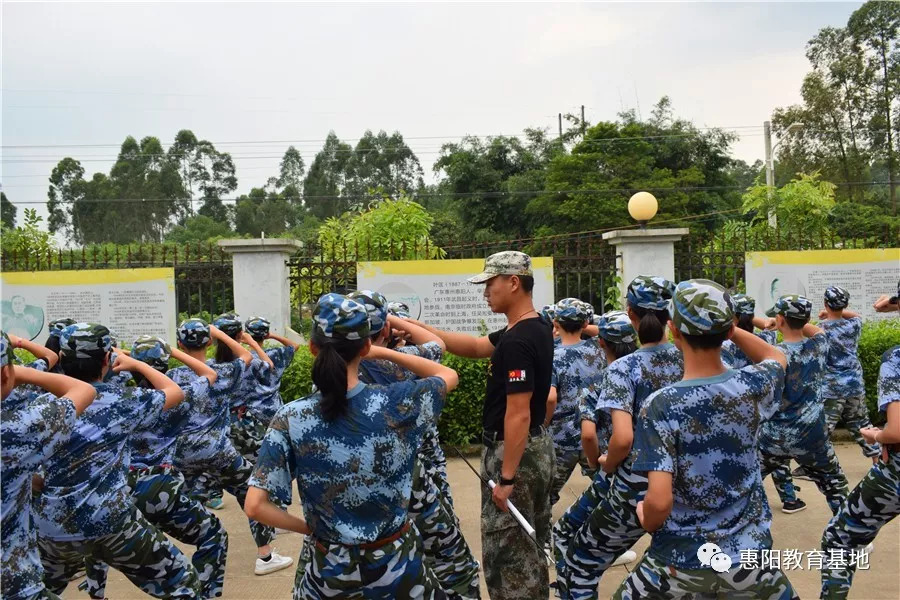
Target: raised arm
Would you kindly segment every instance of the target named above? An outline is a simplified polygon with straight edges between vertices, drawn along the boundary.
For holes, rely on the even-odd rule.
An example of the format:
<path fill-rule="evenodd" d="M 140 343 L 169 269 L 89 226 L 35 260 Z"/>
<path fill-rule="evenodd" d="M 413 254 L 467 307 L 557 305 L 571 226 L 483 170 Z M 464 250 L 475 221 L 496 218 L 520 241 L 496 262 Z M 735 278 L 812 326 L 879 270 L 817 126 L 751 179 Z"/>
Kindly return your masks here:
<path fill-rule="evenodd" d="M 747 356 L 752 362 L 757 363 L 769 359 L 775 360 L 780 363 L 783 368 L 786 368 L 787 362 L 785 355 L 781 350 L 769 344 L 757 336 L 739 328 L 735 327 L 733 335 L 731 339 Z"/>
<path fill-rule="evenodd" d="M 184 398 L 184 393 L 181 389 L 175 382 L 146 363 L 134 359 L 123 354 L 119 354 L 113 367 L 113 372 L 129 371 L 133 373 L 140 373 L 150 384 L 155 389 L 165 394 L 165 402 L 162 410 L 168 410 L 178 405 Z"/>
<path fill-rule="evenodd" d="M 771 330 L 776 328 L 776 322 L 774 318 L 762 317 L 754 316 L 752 320 L 752 324 L 757 328 L 763 330 Z"/>
<path fill-rule="evenodd" d="M 388 360 L 411 371 L 420 378 L 431 377 L 439 377 L 444 380 L 448 393 L 457 387 L 459 379 L 456 371 L 431 360 L 373 345 L 367 356 L 368 358 Z"/>
<path fill-rule="evenodd" d="M 42 372 L 30 368 L 19 366 L 14 366 L 15 372 L 15 379 L 18 384 L 29 384 L 37 386 L 58 397 L 65 397 L 72 401 L 77 415 L 81 414 L 94 400 L 96 396 L 96 390 L 93 385 L 64 375 Z"/>
<path fill-rule="evenodd" d="M 445 344 L 446 351 L 461 357 L 470 358 L 489 358 L 493 352 L 494 347 L 487 336 L 476 337 L 468 334 L 459 333 L 440 330 L 417 320 L 409 319 L 403 323 L 411 323 L 420 327 L 440 338 Z"/>
<path fill-rule="evenodd" d="M 253 358 L 252 354 L 238 342 L 227 335 L 213 325 L 209 325 L 211 336 L 219 342 L 224 344 L 230 348 L 235 357 L 241 359 L 247 366 L 251 363 Z"/>
<path fill-rule="evenodd" d="M 392 329 L 403 330 L 409 337 L 408 341 L 416 345 L 421 345 L 431 342 L 437 343 L 441 347 L 442 352 L 446 352 L 447 348 L 445 343 L 441 337 L 410 320 L 402 319 L 393 315 L 388 315 L 388 322 Z"/>
<path fill-rule="evenodd" d="M 287 338 L 270 332 L 267 337 L 276 341 L 285 346 L 289 346 L 296 350 L 299 348 L 299 343 L 294 342 Z"/>
<path fill-rule="evenodd" d="M 821 333 L 825 333 L 823 329 L 817 326 L 810 323 L 804 325 L 801 331 L 805 337 L 810 338 Z"/>
<path fill-rule="evenodd" d="M 199 376 L 207 378 L 211 384 L 215 383 L 218 376 L 217 372 L 205 363 L 192 357 L 186 353 L 176 348 L 172 348 L 171 356 L 181 362 L 193 371 Z"/>
<path fill-rule="evenodd" d="M 17 336 L 9 334 L 10 342 L 14 348 L 21 348 L 28 351 L 37 358 L 45 360 L 48 364 L 48 370 L 52 370 L 58 362 L 59 358 L 58 354 L 46 347 L 41 345 Z"/>
<path fill-rule="evenodd" d="M 245 332 L 242 332 L 241 341 L 249 346 L 252 350 L 256 352 L 258 358 L 264 362 L 267 363 L 270 368 L 274 368 L 274 363 L 252 336 Z"/>

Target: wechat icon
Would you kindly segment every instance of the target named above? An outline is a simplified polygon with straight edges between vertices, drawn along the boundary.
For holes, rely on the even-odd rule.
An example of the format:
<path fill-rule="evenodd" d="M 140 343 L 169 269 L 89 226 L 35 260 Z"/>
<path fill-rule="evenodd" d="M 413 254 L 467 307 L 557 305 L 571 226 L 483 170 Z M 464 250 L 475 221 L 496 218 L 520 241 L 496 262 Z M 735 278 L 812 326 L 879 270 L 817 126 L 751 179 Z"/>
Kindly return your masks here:
<path fill-rule="evenodd" d="M 719 546 L 713 543 L 705 543 L 698 549 L 697 554 L 698 559 L 704 567 L 708 566 L 718 573 L 725 573 L 732 567 L 732 561 L 731 557 L 724 553 Z"/>

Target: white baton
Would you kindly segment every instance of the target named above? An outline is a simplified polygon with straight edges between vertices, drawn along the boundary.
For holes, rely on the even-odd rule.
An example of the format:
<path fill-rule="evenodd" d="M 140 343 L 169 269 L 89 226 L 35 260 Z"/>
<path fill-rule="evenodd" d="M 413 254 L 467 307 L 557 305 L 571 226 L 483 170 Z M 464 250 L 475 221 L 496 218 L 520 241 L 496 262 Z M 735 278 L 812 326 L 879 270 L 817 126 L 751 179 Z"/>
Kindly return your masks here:
<path fill-rule="evenodd" d="M 533 539 L 536 539 L 536 533 L 534 529 L 512 503 L 511 501 L 507 500 L 507 506 L 510 512 L 513 516 L 525 530 Z M 489 479 L 488 484 L 492 490 L 496 487 L 496 483 L 491 479 Z"/>

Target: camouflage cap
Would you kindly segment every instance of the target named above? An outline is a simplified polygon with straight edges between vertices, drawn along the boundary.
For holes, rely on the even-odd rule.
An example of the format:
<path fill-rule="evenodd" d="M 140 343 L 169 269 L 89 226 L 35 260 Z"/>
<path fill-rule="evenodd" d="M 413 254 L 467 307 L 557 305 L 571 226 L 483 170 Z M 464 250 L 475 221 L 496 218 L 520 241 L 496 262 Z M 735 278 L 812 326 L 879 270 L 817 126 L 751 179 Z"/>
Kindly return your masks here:
<path fill-rule="evenodd" d="M 599 334 L 603 339 L 613 343 L 634 343 L 636 339 L 635 331 L 629 317 L 625 311 L 611 311 L 599 317 L 598 326 Z"/>
<path fill-rule="evenodd" d="M 408 305 L 402 302 L 388 302 L 387 307 L 388 312 L 393 315 L 400 318 L 407 319 L 411 318 L 410 310 Z"/>
<path fill-rule="evenodd" d="M 730 296 L 734 305 L 734 312 L 739 315 L 743 314 L 747 314 L 751 315 L 755 314 L 755 300 L 743 293 L 737 293 Z"/>
<path fill-rule="evenodd" d="M 557 303 L 554 315 L 554 320 L 564 323 L 576 325 L 585 323 L 588 319 L 587 311 L 584 303 L 576 298 L 565 298 Z"/>
<path fill-rule="evenodd" d="M 845 308 L 849 305 L 850 295 L 846 289 L 838 286 L 830 286 L 825 290 L 824 297 L 824 302 L 827 307 L 833 310 L 837 310 Z"/>
<path fill-rule="evenodd" d="M 674 326 L 683 333 L 690 335 L 711 335 L 726 332 L 733 326 L 734 316 L 733 302 L 728 291 L 713 281 L 702 279 L 693 279 L 678 283 L 676 287 L 670 310 L 670 315 Z"/>
<path fill-rule="evenodd" d="M 592 322 L 594 317 L 594 309 L 593 305 L 587 302 L 581 301 L 579 300 L 584 306 L 585 311 L 587 315 L 588 322 Z"/>
<path fill-rule="evenodd" d="M 5 367 L 14 363 L 15 358 L 13 346 L 6 332 L 0 332 L 0 367 Z"/>
<path fill-rule="evenodd" d="M 378 292 L 370 290 L 358 290 L 348 295 L 349 298 L 363 305 L 366 309 L 369 316 L 370 330 L 370 335 L 379 335 L 387 322 L 388 312 L 386 298 Z"/>
<path fill-rule="evenodd" d="M 228 312 L 219 315 L 213 320 L 213 325 L 230 337 L 235 338 L 243 331 L 243 325 L 238 315 L 233 312 Z"/>
<path fill-rule="evenodd" d="M 62 318 L 48 322 L 48 335 L 51 337 L 59 337 L 65 328 L 76 323 L 75 319 L 67 318 Z"/>
<path fill-rule="evenodd" d="M 156 336 L 144 335 L 138 337 L 134 342 L 131 349 L 131 357 L 139 361 L 146 363 L 158 371 L 167 371 L 169 360 L 171 356 L 171 349 L 168 343 L 163 339 Z"/>
<path fill-rule="evenodd" d="M 515 251 L 503 251 L 489 256 L 485 261 L 484 269 L 481 274 L 468 278 L 468 282 L 474 284 L 481 284 L 499 275 L 533 276 L 532 263 L 531 257 L 521 252 Z"/>
<path fill-rule="evenodd" d="M 76 323 L 65 328 L 60 337 L 60 352 L 63 358 L 71 359 L 94 358 L 103 358 L 112 348 L 112 342 L 108 328 L 104 325 L 91 323 Z"/>
<path fill-rule="evenodd" d="M 545 305 L 540 311 L 540 316 L 550 323 L 555 320 L 555 316 L 557 305 L 553 304 L 549 305 Z"/>
<path fill-rule="evenodd" d="M 211 334 L 209 326 L 203 319 L 197 318 L 192 318 L 184 321 L 180 324 L 176 332 L 178 340 L 185 348 L 198 349 L 204 348 L 211 342 Z"/>
<path fill-rule="evenodd" d="M 371 332 L 368 313 L 365 307 L 356 301 L 336 293 L 330 293 L 324 295 L 319 299 L 313 312 L 313 335 L 317 332 L 326 337 L 339 339 L 354 340 L 366 339 Z"/>
<path fill-rule="evenodd" d="M 793 294 L 782 296 L 778 299 L 773 307 L 766 312 L 766 316 L 773 317 L 779 314 L 790 317 L 802 320 L 809 320 L 812 309 L 812 305 L 810 301 L 801 295 Z"/>
<path fill-rule="evenodd" d="M 266 318 L 255 316 L 248 318 L 244 325 L 245 330 L 252 336 L 256 338 L 264 338 L 268 336 L 270 332 L 270 323 Z"/>
<path fill-rule="evenodd" d="M 626 293 L 626 299 L 631 306 L 652 310 L 667 310 L 674 293 L 675 286 L 671 281 L 659 276 L 637 276 L 628 286 Z"/>

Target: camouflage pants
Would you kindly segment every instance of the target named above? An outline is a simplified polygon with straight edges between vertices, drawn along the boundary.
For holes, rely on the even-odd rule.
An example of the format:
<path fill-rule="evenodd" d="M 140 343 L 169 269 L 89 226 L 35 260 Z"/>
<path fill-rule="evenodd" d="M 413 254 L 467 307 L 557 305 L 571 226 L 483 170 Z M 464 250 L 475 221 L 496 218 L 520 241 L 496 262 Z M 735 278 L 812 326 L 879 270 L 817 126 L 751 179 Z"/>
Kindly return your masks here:
<path fill-rule="evenodd" d="M 268 426 L 248 411 L 239 416 L 237 412 L 232 410 L 229 436 L 235 448 L 251 466 L 255 466 L 261 444 Z M 208 499 L 222 498 L 224 492 L 221 484 L 210 483 L 211 488 L 207 491 Z"/>
<path fill-rule="evenodd" d="M 521 599 L 532 600 L 549 597 L 549 569 L 542 547 L 549 539 L 549 526 L 551 515 L 549 496 L 554 467 L 553 443 L 548 433 L 544 431 L 528 440 L 516 476 L 517 480 L 509 499 L 536 530 L 537 544 L 523 531 L 510 513 L 501 511 L 493 502 L 491 490 L 482 485 L 482 504 L 481 523 L 484 576 L 491 600 Z M 504 445 L 501 440 L 490 447 L 486 445 L 482 453 L 481 475 L 499 481 L 502 466 Z"/>
<path fill-rule="evenodd" d="M 202 598 L 211 598 L 221 596 L 223 588 L 228 544 L 227 532 L 219 519 L 208 511 L 197 501 L 188 497 L 183 490 L 184 476 L 170 467 L 129 471 L 128 484 L 132 491 L 132 499 L 144 517 L 160 530 L 179 541 L 197 547 L 191 560 L 200 581 Z M 85 560 L 87 591 L 92 598 L 104 598 L 108 567 L 106 564 L 88 556 Z"/>
<path fill-rule="evenodd" d="M 58 541 L 39 538 L 38 543 L 45 572 L 44 581 L 48 589 L 55 594 L 62 594 L 72 577 L 83 568 L 85 556 L 90 556 L 109 565 L 123 573 L 132 583 L 148 595 L 159 598 L 200 598 L 200 583 L 197 573 L 185 555 L 136 510 L 119 532 L 98 538 L 79 541 Z"/>
<path fill-rule="evenodd" d="M 573 504 L 569 507 L 552 528 L 552 537 L 554 557 L 556 567 L 557 581 L 564 580 L 566 576 L 565 557 L 570 543 L 575 534 L 587 520 L 590 515 L 605 497 L 609 489 L 609 478 L 602 470 L 595 474 L 591 484 Z"/>
<path fill-rule="evenodd" d="M 847 398 L 824 398 L 824 409 L 827 432 L 829 437 L 841 420 L 858 445 L 862 448 L 865 457 L 876 457 L 882 452 L 879 444 L 868 444 L 859 432 L 861 428 L 871 427 L 872 423 L 869 418 L 864 395 Z"/>
<path fill-rule="evenodd" d="M 780 569 L 744 569 L 734 567 L 725 573 L 718 573 L 711 568 L 697 569 L 676 569 L 646 554 L 636 568 L 620 586 L 613 597 L 616 600 L 638 600 L 649 599 L 658 600 L 684 598 L 707 597 L 712 594 L 721 594 L 729 599 L 764 600 L 790 600 L 799 599 L 786 575 Z"/>
<path fill-rule="evenodd" d="M 338 598 L 350 600 L 375 600 L 404 599 L 439 600 L 447 598 L 435 576 L 424 560 L 421 538 L 413 526 L 405 534 L 395 541 L 376 549 L 369 550 L 332 543 L 310 543 L 310 557 L 296 572 L 293 600 L 306 600 L 330 598 Z"/>
<path fill-rule="evenodd" d="M 19 600 L 63 600 L 57 595 L 44 588 L 35 594 L 25 597 L 19 598 Z"/>
<path fill-rule="evenodd" d="M 860 549 L 873 541 L 880 529 L 900 513 L 900 450 L 890 453 L 888 462 L 880 461 L 874 465 L 850 494 L 838 514 L 831 519 L 824 532 L 821 549 L 830 557 L 832 550 L 845 552 L 848 559 L 850 551 Z M 826 559 L 822 573 L 822 598 L 833 599 L 844 599 L 848 597 L 856 565 L 833 565 Z"/>
<path fill-rule="evenodd" d="M 620 467 L 609 481 L 609 491 L 571 540 L 566 554 L 564 578 L 558 578 L 560 592 L 563 598 L 591 599 L 597 597 L 597 590 L 601 577 L 618 556 L 633 546 L 645 533 L 636 514 L 637 503 L 644 498 L 647 488 L 647 477 L 631 472 L 628 468 Z"/>
<path fill-rule="evenodd" d="M 253 471 L 253 466 L 238 454 L 228 463 L 223 464 L 220 468 L 192 472 L 187 466 L 183 470 L 189 491 L 189 495 L 202 503 L 210 499 L 210 490 L 220 487 L 234 496 L 243 510 L 248 488 L 247 483 Z M 257 547 L 262 547 L 272 542 L 276 536 L 273 528 L 250 519 L 249 522 L 250 530 Z"/>
<path fill-rule="evenodd" d="M 553 480 L 551 487 L 550 498 L 551 507 L 555 505 L 560 499 L 560 493 L 565 484 L 568 480 L 576 466 L 580 464 L 583 470 L 588 470 L 588 463 L 583 451 L 579 450 L 572 452 L 562 452 L 555 448 L 555 466 Z"/>
<path fill-rule="evenodd" d="M 436 423 L 432 422 L 425 430 L 422 443 L 419 450 L 419 454 L 426 472 L 432 480 L 438 487 L 443 501 L 452 507 L 453 502 L 446 470 L 447 465 L 445 456 L 439 442 L 439 436 Z"/>
<path fill-rule="evenodd" d="M 768 447 L 760 449 L 761 475 L 763 479 L 778 468 L 782 481 L 776 484 L 782 503 L 794 501 L 796 497 L 790 477 L 789 462 L 791 458 L 804 467 L 807 473 L 825 497 L 833 514 L 836 514 L 849 492 L 848 482 L 841 468 L 834 451 L 832 443 L 827 439 L 811 448 L 789 453 L 779 448 Z"/>

